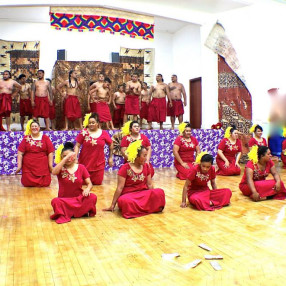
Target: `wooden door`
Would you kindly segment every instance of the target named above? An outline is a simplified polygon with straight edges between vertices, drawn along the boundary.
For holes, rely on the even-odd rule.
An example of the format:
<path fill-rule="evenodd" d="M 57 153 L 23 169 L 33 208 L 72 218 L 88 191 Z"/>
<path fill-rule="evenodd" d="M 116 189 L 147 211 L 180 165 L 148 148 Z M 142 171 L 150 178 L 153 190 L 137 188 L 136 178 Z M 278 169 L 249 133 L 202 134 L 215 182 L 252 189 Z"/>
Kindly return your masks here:
<path fill-rule="evenodd" d="M 201 77 L 198 78 L 192 79 L 191 79 L 189 83 L 190 87 L 190 121 L 191 127 L 195 129 L 199 129 L 201 128 L 202 118 L 202 102 L 201 83 Z"/>

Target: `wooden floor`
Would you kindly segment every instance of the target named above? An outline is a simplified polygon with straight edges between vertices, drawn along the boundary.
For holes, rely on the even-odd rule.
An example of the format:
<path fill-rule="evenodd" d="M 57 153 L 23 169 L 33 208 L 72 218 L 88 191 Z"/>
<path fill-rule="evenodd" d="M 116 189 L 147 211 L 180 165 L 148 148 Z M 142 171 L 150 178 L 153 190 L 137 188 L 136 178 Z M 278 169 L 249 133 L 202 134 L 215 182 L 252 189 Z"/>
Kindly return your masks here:
<path fill-rule="evenodd" d="M 143 217 L 129 220 L 122 218 L 118 210 L 114 213 L 105 213 L 100 210 L 109 205 L 116 185 L 116 173 L 106 173 L 104 186 L 94 187 L 93 191 L 98 197 L 98 215 L 94 218 L 73 219 L 70 223 L 59 225 L 49 219 L 52 210 L 50 200 L 57 195 L 57 182 L 54 177 L 51 187 L 39 189 L 20 187 L 20 176 L 0 177 L 0 237 L 1 241 L 0 262 L 0 285 L 153 285 L 285 285 L 286 277 L 286 236 L 285 201 L 268 201 L 255 203 L 242 196 L 237 188 L 241 177 L 218 177 L 217 183 L 218 187 L 230 187 L 233 193 L 230 206 L 213 212 L 197 211 L 189 207 L 185 209 L 180 209 L 181 193 L 184 182 L 176 179 L 174 169 L 158 169 L 154 178 L 155 186 L 163 188 L 166 194 L 166 207 L 163 213 L 150 215 Z M 204 258 L 208 252 L 198 247 L 199 243 L 205 243 L 213 249 L 212 254 L 221 254 L 224 258 L 220 263 L 223 269 L 216 272 Z M 179 252 L 181 256 L 171 261 L 162 259 L 161 254 Z M 195 259 L 202 259 L 202 263 L 195 268 L 187 270 L 184 266 Z M 282 169 L 282 178 L 286 183 L 286 171 Z"/>

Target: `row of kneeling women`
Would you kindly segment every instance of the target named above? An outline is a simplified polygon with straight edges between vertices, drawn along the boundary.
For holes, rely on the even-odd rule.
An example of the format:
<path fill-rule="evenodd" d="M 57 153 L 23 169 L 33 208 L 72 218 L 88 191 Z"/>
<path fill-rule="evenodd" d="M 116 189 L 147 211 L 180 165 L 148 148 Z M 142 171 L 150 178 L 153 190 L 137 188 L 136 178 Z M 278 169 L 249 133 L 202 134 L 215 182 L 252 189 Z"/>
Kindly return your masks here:
<path fill-rule="evenodd" d="M 54 147 L 48 136 L 41 133 L 39 123 L 31 119 L 27 125 L 26 134 L 18 149 L 18 167 L 16 173 L 22 171 L 21 181 L 24 186 L 49 186 L 51 179 L 50 172 L 58 177 L 59 188 L 58 197 L 52 200 L 54 214 L 50 217 L 58 223 L 69 222 L 72 217 L 80 217 L 86 215 L 95 216 L 97 197 L 91 191 L 93 185 L 102 183 L 105 168 L 104 147 L 107 143 L 110 152 L 108 163 L 112 167 L 112 141 L 107 133 L 99 128 L 97 113 L 86 115 L 84 123 L 85 127 L 76 138 L 76 147 L 70 142 L 61 145 L 56 149 L 55 161 L 57 165 L 53 168 L 53 157 Z M 221 208 L 229 204 L 232 193 L 228 188 L 218 189 L 215 182 L 216 174 L 223 175 L 236 175 L 240 173 L 236 169 L 240 169 L 237 157 L 240 157 L 241 145 L 237 137 L 237 130 L 233 127 L 227 129 L 225 137 L 219 145 L 218 155 L 224 163 L 218 163 L 218 171 L 213 165 L 213 157 L 209 154 L 200 151 L 197 140 L 191 134 L 191 129 L 189 123 L 183 123 L 179 125 L 180 135 L 174 143 L 175 166 L 178 172 L 177 177 L 186 180 L 183 190 L 181 207 L 185 209 L 187 197 L 191 205 L 199 210 L 213 210 Z M 150 143 L 147 137 L 140 133 L 140 128 L 138 122 L 134 121 L 128 123 L 123 129 L 124 135 L 121 145 L 125 160 L 125 164 L 119 169 L 117 187 L 111 205 L 104 211 L 113 211 L 117 203 L 124 218 L 132 218 L 163 211 L 165 204 L 165 195 L 162 189 L 153 187 L 152 180 L 154 169 L 150 163 L 151 151 Z M 254 201 L 258 201 L 272 198 L 277 199 L 285 199 L 286 191 L 271 159 L 269 147 L 257 144 L 251 150 L 247 164 L 239 187 L 243 194 L 251 197 Z M 274 176 L 274 180 L 264 180 L 270 173 Z M 207 186 L 209 181 L 211 184 L 212 190 Z M 231 174 L 223 172 L 231 169 Z M 193 158 L 196 151 L 196 160 Z"/>

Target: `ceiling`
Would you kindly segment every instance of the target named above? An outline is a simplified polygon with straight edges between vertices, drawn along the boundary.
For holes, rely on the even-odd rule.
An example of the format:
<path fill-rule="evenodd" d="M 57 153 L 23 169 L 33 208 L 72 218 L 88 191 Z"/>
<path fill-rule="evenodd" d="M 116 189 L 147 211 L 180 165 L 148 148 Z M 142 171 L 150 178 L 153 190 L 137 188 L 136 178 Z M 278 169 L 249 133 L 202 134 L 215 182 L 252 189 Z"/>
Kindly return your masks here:
<path fill-rule="evenodd" d="M 0 2 L 0 21 L 38 22 L 49 23 L 49 6 L 96 6 L 108 8 L 112 8 L 156 16 L 155 17 L 155 26 L 157 31 L 174 33 L 185 26 L 191 24 L 201 25 L 206 21 L 208 17 L 217 13 L 225 12 L 234 9 L 240 8 L 251 5 L 255 2 L 264 0 L 180 0 L 176 1 L 172 0 L 107 0 L 103 1 L 89 0 L 84 0 L 80 1 L 76 0 L 60 0 L 60 4 L 58 0 L 44 0 L 40 1 L 32 0 L 9 0 L 4 4 Z M 98 1 L 100 5 L 96 5 Z"/>

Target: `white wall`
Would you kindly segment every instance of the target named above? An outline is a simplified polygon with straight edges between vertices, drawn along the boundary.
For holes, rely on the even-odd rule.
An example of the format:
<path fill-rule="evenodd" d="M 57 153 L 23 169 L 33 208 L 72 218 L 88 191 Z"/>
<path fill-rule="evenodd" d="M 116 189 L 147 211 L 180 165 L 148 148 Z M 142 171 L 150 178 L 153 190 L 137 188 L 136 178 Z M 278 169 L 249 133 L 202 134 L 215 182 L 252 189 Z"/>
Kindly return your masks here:
<path fill-rule="evenodd" d="M 200 26 L 191 24 L 190 24 L 177 31 L 173 36 L 172 49 L 173 55 L 173 69 L 172 74 L 177 74 L 179 82 L 183 83 L 186 90 L 187 96 L 187 106 L 185 107 L 185 111 L 184 120 L 189 120 L 190 111 L 189 98 L 189 80 L 201 76 L 201 61 Z"/>
<path fill-rule="evenodd" d="M 201 32 L 203 44 L 214 23 L 218 19 L 220 23 L 225 27 L 226 33 L 233 45 L 237 53 L 246 80 L 247 86 L 252 96 L 253 122 L 264 124 L 268 121 L 269 113 L 270 99 L 267 90 L 273 87 L 285 87 L 286 82 L 285 77 L 286 59 L 285 46 L 286 22 L 286 5 L 273 2 L 270 4 L 261 4 L 235 10 L 221 14 L 202 27 Z M 213 67 L 217 56 L 206 47 L 202 47 L 203 61 L 203 95 L 204 105 L 203 110 L 207 110 L 208 105 L 212 105 L 217 119 L 217 103 L 214 102 L 217 100 L 217 69 Z M 214 114 L 208 118 L 209 112 L 204 119 L 204 124 L 209 125 L 212 119 L 213 123 L 218 121 L 214 119 Z"/>

